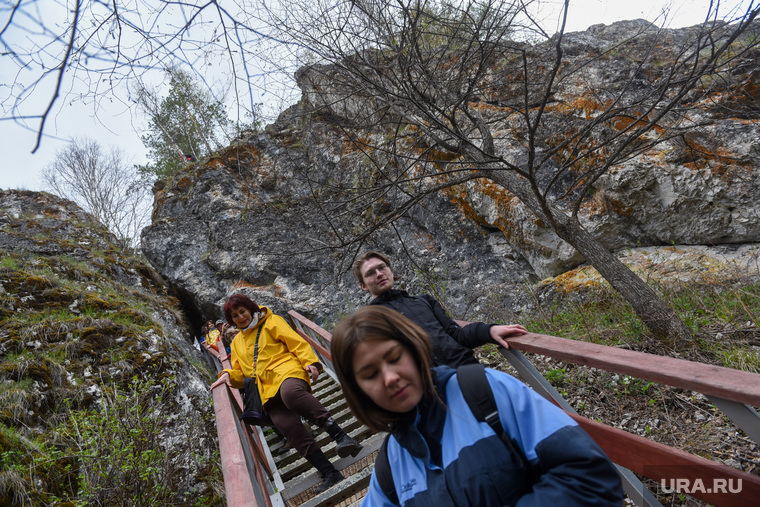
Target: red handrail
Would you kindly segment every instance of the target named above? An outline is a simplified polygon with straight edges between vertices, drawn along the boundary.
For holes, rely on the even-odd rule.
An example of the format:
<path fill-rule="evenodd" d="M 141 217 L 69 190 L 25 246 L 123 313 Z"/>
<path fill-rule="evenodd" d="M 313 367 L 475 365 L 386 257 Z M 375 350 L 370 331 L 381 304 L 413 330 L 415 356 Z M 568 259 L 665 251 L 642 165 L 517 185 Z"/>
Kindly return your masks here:
<path fill-rule="evenodd" d="M 760 375 L 716 366 L 551 336 L 530 333 L 522 336 L 507 338 L 511 348 L 535 353 L 666 384 L 738 402 L 756 405 L 760 405 Z M 741 491 L 730 496 L 730 505 L 754 507 L 760 497 L 760 477 L 686 452 L 568 412 L 605 451 L 613 462 L 656 481 L 664 479 L 688 479 L 692 485 L 697 478 L 706 483 L 714 479 L 726 479 L 740 481 Z M 291 310 L 288 315 L 329 342 L 332 336 L 328 332 L 295 311 Z M 727 501 L 726 496 L 707 491 L 708 486 L 705 491 L 692 491 L 689 495 L 717 505 Z M 331 361 L 331 354 L 304 333 L 300 333 L 313 346 L 319 346 Z M 457 321 L 461 326 L 469 322 Z"/>
<path fill-rule="evenodd" d="M 239 416 L 242 412 L 242 402 L 239 391 L 220 386 L 212 391 L 220 449 L 221 467 L 224 479 L 226 503 L 230 506 L 253 507 L 273 507 L 267 488 L 267 482 L 264 476 L 265 471 L 270 478 L 273 474 L 263 456 L 262 443 L 255 432 L 252 436 L 248 425 L 238 420 Z M 225 367 L 230 369 L 229 356 L 225 353 L 211 349 L 205 351 L 214 359 L 218 371 Z M 243 445 L 247 445 L 253 455 L 253 462 L 250 469 Z M 237 429 L 242 428 L 243 436 Z"/>
<path fill-rule="evenodd" d="M 233 506 L 254 507 L 258 505 L 255 499 L 254 487 L 250 475 L 239 435 L 229 429 L 235 427 L 236 423 L 231 419 L 233 412 L 231 404 L 232 398 L 229 389 L 225 388 L 217 388 L 212 391 L 221 459 L 221 467 L 224 479 L 227 505 Z"/>
<path fill-rule="evenodd" d="M 516 349 L 548 356 L 570 362 L 594 367 L 673 386 L 755 406 L 760 405 L 760 374 L 668 357 L 551 336 L 529 333 L 525 335 L 507 338 L 509 345 Z"/>

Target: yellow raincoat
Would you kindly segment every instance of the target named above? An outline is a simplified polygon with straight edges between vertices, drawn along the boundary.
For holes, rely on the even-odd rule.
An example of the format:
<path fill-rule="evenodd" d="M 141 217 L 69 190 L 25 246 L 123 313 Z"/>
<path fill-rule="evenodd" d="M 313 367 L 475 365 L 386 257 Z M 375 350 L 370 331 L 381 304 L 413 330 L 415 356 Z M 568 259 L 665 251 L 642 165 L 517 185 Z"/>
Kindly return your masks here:
<path fill-rule="evenodd" d="M 218 329 L 214 328 L 208 331 L 206 338 L 206 342 L 210 344 L 211 345 L 215 345 L 218 340 L 220 337 L 220 333 Z"/>
<path fill-rule="evenodd" d="M 283 381 L 288 378 L 299 378 L 310 384 L 310 377 L 304 368 L 313 363 L 321 372 L 322 366 L 310 345 L 293 330 L 282 317 L 274 314 L 267 307 L 260 307 L 260 311 L 265 313 L 255 327 L 240 331 L 234 338 L 231 345 L 231 369 L 222 370 L 229 374 L 231 387 L 244 388 L 244 377 L 255 377 L 263 405 L 276 395 Z M 255 376 L 253 369 L 254 350 L 258 329 L 263 326 L 259 339 L 259 348 Z"/>

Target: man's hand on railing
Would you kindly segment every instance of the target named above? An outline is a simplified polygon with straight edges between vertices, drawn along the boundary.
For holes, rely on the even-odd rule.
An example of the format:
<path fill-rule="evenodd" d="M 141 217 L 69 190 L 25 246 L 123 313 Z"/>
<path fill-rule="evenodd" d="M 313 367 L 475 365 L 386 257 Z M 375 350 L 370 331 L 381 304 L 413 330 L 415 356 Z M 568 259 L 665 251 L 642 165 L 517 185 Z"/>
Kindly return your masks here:
<path fill-rule="evenodd" d="M 493 341 L 505 349 L 509 349 L 509 345 L 505 340 L 506 337 L 513 336 L 518 336 L 528 333 L 527 329 L 520 325 L 495 325 L 490 327 L 490 334 Z"/>
<path fill-rule="evenodd" d="M 218 380 L 211 384 L 210 389 L 211 390 L 212 390 L 218 386 L 224 384 L 226 384 L 231 387 L 229 379 L 230 379 L 229 374 L 230 373 L 224 372 L 223 372 L 218 379 Z"/>

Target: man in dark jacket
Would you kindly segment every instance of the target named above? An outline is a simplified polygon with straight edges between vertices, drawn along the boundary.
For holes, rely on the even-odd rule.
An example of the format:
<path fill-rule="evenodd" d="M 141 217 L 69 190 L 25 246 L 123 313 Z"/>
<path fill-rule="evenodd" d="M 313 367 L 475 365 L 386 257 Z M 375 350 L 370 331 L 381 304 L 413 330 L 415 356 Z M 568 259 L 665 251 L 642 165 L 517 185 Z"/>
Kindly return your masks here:
<path fill-rule="evenodd" d="M 353 265 L 353 271 L 362 289 L 368 291 L 374 298 L 369 304 L 376 304 L 391 308 L 405 315 L 425 330 L 430 338 L 433 345 L 432 366 L 447 365 L 455 368 L 461 364 L 478 363 L 471 349 L 487 343 L 495 343 L 505 348 L 510 348 L 504 338 L 524 334 L 528 331 L 520 325 L 491 325 L 478 322 L 461 327 L 446 313 L 438 301 L 429 295 L 409 296 L 407 292 L 393 289 L 394 277 L 388 257 L 381 253 L 370 251 L 357 258 Z"/>

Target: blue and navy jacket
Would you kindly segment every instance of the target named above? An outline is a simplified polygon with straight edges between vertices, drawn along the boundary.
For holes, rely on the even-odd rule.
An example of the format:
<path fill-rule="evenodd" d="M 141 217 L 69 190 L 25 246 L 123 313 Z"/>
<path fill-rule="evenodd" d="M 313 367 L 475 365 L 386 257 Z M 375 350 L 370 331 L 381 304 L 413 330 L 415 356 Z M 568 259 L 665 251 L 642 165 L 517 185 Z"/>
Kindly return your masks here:
<path fill-rule="evenodd" d="M 392 434 L 388 441 L 387 450 L 394 483 L 401 506 L 473 506 L 620 506 L 622 502 L 621 482 L 616 469 L 601 449 L 570 417 L 521 382 L 505 373 L 486 368 L 486 376 L 495 398 L 501 423 L 506 432 L 521 449 L 528 461 L 527 469 L 521 467 L 519 458 L 512 453 L 487 424 L 478 422 L 464 399 L 452 368 L 441 366 L 432 369 L 437 392 L 444 403 L 423 401 Z M 393 504 L 384 494 L 374 473 L 362 507 L 389 506 Z"/>

